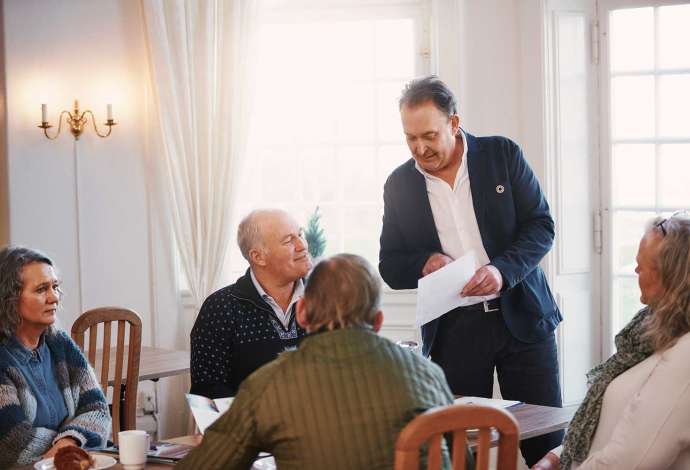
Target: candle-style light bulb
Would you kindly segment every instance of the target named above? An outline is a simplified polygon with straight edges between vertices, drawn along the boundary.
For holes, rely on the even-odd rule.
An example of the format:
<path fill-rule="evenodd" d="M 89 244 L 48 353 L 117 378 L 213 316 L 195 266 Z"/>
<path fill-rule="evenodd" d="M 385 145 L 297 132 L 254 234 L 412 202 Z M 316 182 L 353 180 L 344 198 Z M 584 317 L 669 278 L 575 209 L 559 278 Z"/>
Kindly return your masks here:
<path fill-rule="evenodd" d="M 108 121 L 112 121 L 113 120 L 112 105 L 113 104 L 107 104 L 107 119 Z"/>
<path fill-rule="evenodd" d="M 41 105 L 42 113 L 42 123 L 43 123 L 47 122 L 47 104 L 43 104 Z"/>

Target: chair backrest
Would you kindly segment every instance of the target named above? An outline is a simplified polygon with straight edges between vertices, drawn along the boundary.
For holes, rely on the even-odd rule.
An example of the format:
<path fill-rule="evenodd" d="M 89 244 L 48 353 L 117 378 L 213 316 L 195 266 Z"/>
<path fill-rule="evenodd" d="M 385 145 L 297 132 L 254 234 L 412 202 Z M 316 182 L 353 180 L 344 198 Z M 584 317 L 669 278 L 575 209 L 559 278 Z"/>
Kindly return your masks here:
<path fill-rule="evenodd" d="M 136 429 L 136 406 L 141 348 L 141 336 L 142 324 L 139 316 L 132 310 L 113 307 L 104 307 L 86 311 L 72 325 L 71 336 L 86 356 L 91 365 L 100 375 L 99 381 L 103 392 L 107 395 L 108 385 L 112 382 L 112 440 L 117 443 L 117 433 L 122 430 Z M 117 334 L 114 359 L 112 358 L 111 335 L 113 321 L 117 323 Z M 121 401 L 123 390 L 123 371 L 126 360 L 124 404 L 124 412 L 121 412 Z M 103 325 L 100 343 L 98 339 L 99 323 Z M 128 344 L 125 345 L 126 327 L 129 327 Z M 88 329 L 88 348 L 85 348 L 85 337 Z M 114 373 L 112 381 L 110 371 L 114 366 Z"/>
<path fill-rule="evenodd" d="M 395 448 L 395 470 L 419 470 L 420 449 L 428 441 L 428 470 L 436 470 L 441 468 L 441 445 L 443 433 L 453 433 L 452 466 L 454 470 L 464 470 L 467 438 L 468 430 L 477 429 L 476 470 L 487 470 L 489 462 L 489 450 L 491 446 L 492 427 L 498 431 L 498 458 L 496 468 L 502 470 L 513 470 L 517 469 L 518 425 L 514 417 L 502 409 L 475 405 L 450 405 L 429 410 L 417 416 L 404 427 L 398 437 Z"/>

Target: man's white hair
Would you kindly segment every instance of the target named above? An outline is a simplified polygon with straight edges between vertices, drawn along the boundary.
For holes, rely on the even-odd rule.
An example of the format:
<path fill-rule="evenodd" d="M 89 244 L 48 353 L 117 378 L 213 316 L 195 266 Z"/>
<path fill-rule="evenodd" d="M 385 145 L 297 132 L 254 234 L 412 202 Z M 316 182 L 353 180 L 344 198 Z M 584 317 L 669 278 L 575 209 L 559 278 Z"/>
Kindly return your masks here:
<path fill-rule="evenodd" d="M 285 211 L 277 209 L 258 209 L 252 211 L 243 218 L 238 227 L 237 238 L 237 242 L 243 257 L 248 261 L 251 262 L 249 254 L 252 249 L 258 247 L 265 248 L 263 230 L 262 230 L 265 220 L 273 216 L 280 215 L 288 215 Z"/>

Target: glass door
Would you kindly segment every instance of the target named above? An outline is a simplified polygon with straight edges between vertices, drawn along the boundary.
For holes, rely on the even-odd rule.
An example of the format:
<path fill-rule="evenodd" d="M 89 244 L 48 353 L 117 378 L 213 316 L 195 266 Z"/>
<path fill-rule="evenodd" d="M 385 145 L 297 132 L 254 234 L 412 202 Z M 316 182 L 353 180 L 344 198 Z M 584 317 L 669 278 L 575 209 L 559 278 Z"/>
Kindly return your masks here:
<path fill-rule="evenodd" d="M 599 2 L 599 18 L 601 29 L 602 60 L 600 73 L 602 117 L 602 179 L 604 242 L 603 278 L 606 282 L 604 301 L 604 357 L 613 352 L 613 336 L 628 322 L 641 306 L 635 272 L 637 248 L 646 222 L 656 214 L 669 214 L 690 204 L 690 47 L 690 2 L 604 0 Z"/>

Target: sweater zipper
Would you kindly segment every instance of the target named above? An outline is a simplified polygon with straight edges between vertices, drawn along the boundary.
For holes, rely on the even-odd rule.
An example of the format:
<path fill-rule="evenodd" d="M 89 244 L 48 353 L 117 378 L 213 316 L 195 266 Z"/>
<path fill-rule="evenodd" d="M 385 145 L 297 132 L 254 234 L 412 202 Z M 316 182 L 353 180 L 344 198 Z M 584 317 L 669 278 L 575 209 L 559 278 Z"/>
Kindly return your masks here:
<path fill-rule="evenodd" d="M 232 296 L 240 300 L 245 301 L 250 303 L 256 307 L 270 314 L 275 320 L 278 324 L 281 329 L 286 333 L 290 331 L 289 329 L 285 327 L 275 313 L 272 308 L 268 308 L 268 309 L 263 306 L 256 303 L 253 299 L 242 297 L 238 295 L 234 294 L 229 294 Z M 288 324 L 288 328 L 291 325 L 295 318 L 291 318 Z"/>

